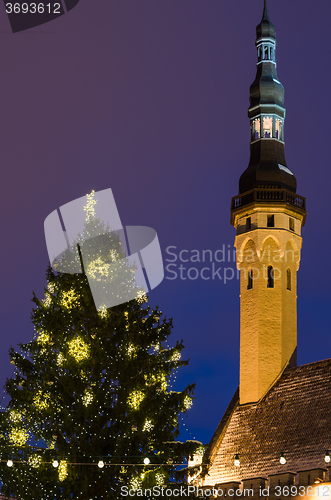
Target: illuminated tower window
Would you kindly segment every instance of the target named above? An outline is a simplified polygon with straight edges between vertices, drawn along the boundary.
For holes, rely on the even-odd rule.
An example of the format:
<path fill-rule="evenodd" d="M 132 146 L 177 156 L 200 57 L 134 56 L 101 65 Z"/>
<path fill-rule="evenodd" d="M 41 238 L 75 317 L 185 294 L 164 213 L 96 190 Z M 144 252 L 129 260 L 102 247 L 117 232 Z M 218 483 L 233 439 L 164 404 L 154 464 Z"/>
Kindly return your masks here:
<path fill-rule="evenodd" d="M 291 292 L 291 270 L 289 269 L 287 269 L 287 290 L 290 290 Z"/>
<path fill-rule="evenodd" d="M 274 288 L 274 271 L 272 266 L 268 266 L 268 278 L 267 287 L 270 288 Z"/>
<path fill-rule="evenodd" d="M 272 136 L 272 117 L 264 117 L 263 120 L 263 137 L 266 138 L 271 138 Z"/>
<path fill-rule="evenodd" d="M 261 123 L 259 118 L 258 118 L 254 120 L 253 119 L 252 126 L 252 140 L 256 140 L 260 138 L 260 127 Z"/>
<path fill-rule="evenodd" d="M 282 140 L 282 124 L 281 120 L 277 119 L 275 121 L 275 131 L 276 139 Z"/>

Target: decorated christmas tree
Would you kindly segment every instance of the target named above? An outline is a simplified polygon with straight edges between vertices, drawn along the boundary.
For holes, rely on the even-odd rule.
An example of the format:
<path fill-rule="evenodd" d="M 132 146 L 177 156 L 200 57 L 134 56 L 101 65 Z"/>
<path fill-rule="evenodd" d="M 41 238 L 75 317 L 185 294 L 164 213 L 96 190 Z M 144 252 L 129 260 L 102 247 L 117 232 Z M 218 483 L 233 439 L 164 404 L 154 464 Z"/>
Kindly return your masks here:
<path fill-rule="evenodd" d="M 153 309 L 149 306 L 145 292 L 139 288 L 135 280 L 135 269 L 125 261 L 120 237 L 96 217 L 93 193 L 87 197 L 85 229 L 58 260 L 59 270 L 78 262 L 83 267 L 83 273 L 71 274 L 48 268 L 44 299 L 33 297 L 34 307 L 32 316 L 35 332 L 33 340 L 27 344 L 20 344 L 20 350 L 10 349 L 11 362 L 15 367 L 15 375 L 5 383 L 10 400 L 7 411 L 2 413 L 0 444 L 2 493 L 22 500 L 57 499 L 103 499 L 120 498 L 123 485 L 132 490 L 166 484 L 174 477 L 181 478 L 177 465 L 196 450 L 198 442 L 176 443 L 179 432 L 179 420 L 192 404 L 193 384 L 178 392 L 171 389 L 177 369 L 188 362 L 181 360 L 182 342 L 170 347 L 167 340 L 172 328 L 172 320 L 164 318 L 157 307 Z M 107 292 L 112 280 L 114 293 L 127 288 L 135 289 L 135 299 L 108 309 L 102 306 L 96 309 L 90 286 L 91 280 Z"/>

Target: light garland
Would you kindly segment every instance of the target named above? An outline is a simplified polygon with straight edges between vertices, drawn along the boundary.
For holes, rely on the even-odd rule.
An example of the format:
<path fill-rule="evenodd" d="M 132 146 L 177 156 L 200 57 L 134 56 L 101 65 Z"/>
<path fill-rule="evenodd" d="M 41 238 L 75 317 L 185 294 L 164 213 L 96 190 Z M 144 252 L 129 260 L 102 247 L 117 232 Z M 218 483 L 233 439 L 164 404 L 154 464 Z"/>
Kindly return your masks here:
<path fill-rule="evenodd" d="M 146 419 L 142 430 L 144 431 L 142 432 L 151 432 L 153 430 L 154 426 L 154 425 L 151 420 L 147 419 Z"/>
<path fill-rule="evenodd" d="M 103 305 L 98 309 L 98 313 L 100 317 L 104 319 L 105 318 L 108 316 L 108 312 L 106 307 L 107 306 Z"/>
<path fill-rule="evenodd" d="M 29 438 L 29 433 L 24 429 L 22 429 L 14 428 L 10 430 L 9 435 L 9 441 L 15 446 L 20 447 L 25 445 Z"/>
<path fill-rule="evenodd" d="M 50 336 L 49 333 L 42 331 L 41 330 L 37 338 L 37 342 L 43 344 L 41 345 L 46 345 L 49 341 L 50 340 Z"/>
<path fill-rule="evenodd" d="M 167 382 L 167 378 L 165 374 L 161 373 L 156 375 L 152 374 L 145 374 L 144 377 L 145 381 L 146 381 L 148 386 L 154 384 L 160 385 L 159 386 L 162 391 L 166 391 L 168 383 Z"/>
<path fill-rule="evenodd" d="M 67 463 L 65 460 L 61 460 L 58 467 L 59 481 L 62 482 L 65 480 L 68 475 L 68 470 Z"/>
<path fill-rule="evenodd" d="M 183 403 L 184 408 L 187 410 L 191 408 L 193 404 L 192 398 L 190 396 L 186 395 L 184 398 Z"/>
<path fill-rule="evenodd" d="M 158 486 L 162 486 L 164 484 L 166 475 L 160 472 L 156 472 L 155 476 L 156 485 Z"/>
<path fill-rule="evenodd" d="M 65 358 L 63 354 L 61 353 L 60 352 L 57 356 L 57 365 L 61 367 L 63 364 L 65 360 Z"/>
<path fill-rule="evenodd" d="M 47 294 L 43 300 L 44 301 L 42 301 L 45 307 L 49 307 L 51 305 L 52 301 L 51 297 Z"/>
<path fill-rule="evenodd" d="M 15 410 L 11 410 L 9 413 L 9 420 L 14 423 L 18 423 L 22 421 L 22 415 L 19 411 Z"/>
<path fill-rule="evenodd" d="M 130 488 L 135 491 L 136 491 L 142 487 L 142 482 L 141 477 L 136 475 L 137 476 L 133 476 L 130 480 Z"/>
<path fill-rule="evenodd" d="M 141 391 L 133 391 L 129 396 L 127 401 L 129 406 L 135 410 L 138 410 L 142 401 L 144 400 L 145 396 L 145 394 Z"/>
<path fill-rule="evenodd" d="M 88 406 L 93 402 L 94 397 L 93 393 L 91 389 L 86 389 L 84 394 L 82 398 L 83 405 L 87 407 Z"/>
<path fill-rule="evenodd" d="M 81 337 L 76 337 L 72 339 L 72 340 L 68 342 L 68 348 L 69 346 L 68 352 L 70 356 L 71 356 L 78 362 L 82 361 L 89 358 L 90 354 L 90 348 Z"/>
<path fill-rule="evenodd" d="M 50 396 L 47 394 L 42 393 L 42 391 L 38 391 L 33 399 L 33 405 L 39 410 L 44 411 L 42 410 L 46 410 L 49 408 L 49 404 Z"/>
<path fill-rule="evenodd" d="M 31 455 L 28 459 L 28 465 L 29 465 L 34 468 L 38 468 L 41 466 L 42 462 L 42 458 L 40 455 L 34 454 L 35 455 Z"/>
<path fill-rule="evenodd" d="M 94 206 L 95 206 L 97 202 L 94 198 L 95 192 L 96 191 L 92 190 L 91 193 L 86 195 L 87 197 L 87 202 L 86 206 L 83 207 L 84 211 L 86 211 L 86 222 L 88 222 L 94 219 L 95 219 L 96 215 Z"/>
<path fill-rule="evenodd" d="M 133 345 L 135 344 L 130 343 L 128 346 L 127 351 L 128 357 L 131 358 L 136 357 L 137 355 L 136 350 L 137 350 L 135 346 Z"/>
<path fill-rule="evenodd" d="M 136 302 L 137 300 L 138 304 L 142 304 L 148 301 L 147 295 L 146 294 L 144 290 L 139 290 L 136 295 Z"/>
<path fill-rule="evenodd" d="M 110 264 L 105 263 L 101 257 L 98 257 L 98 258 L 90 262 L 86 271 L 86 274 L 92 279 L 97 280 L 108 277 L 109 276 L 109 272 Z"/>
<path fill-rule="evenodd" d="M 76 306 L 78 301 L 79 301 L 79 297 L 75 291 L 73 290 L 68 290 L 70 291 L 62 292 L 61 296 L 61 300 L 60 302 L 62 306 L 69 310 Z"/>
<path fill-rule="evenodd" d="M 180 360 L 181 358 L 181 353 L 179 351 L 175 351 L 170 358 L 170 361 L 174 361 L 175 362 Z"/>

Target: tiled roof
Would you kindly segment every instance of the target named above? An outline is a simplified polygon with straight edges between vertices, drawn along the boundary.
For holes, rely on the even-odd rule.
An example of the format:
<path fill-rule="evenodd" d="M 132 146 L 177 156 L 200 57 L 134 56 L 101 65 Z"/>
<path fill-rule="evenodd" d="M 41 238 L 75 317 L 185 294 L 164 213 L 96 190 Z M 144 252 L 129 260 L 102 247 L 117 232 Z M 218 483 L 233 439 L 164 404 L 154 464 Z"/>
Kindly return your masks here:
<path fill-rule="evenodd" d="M 238 390 L 232 400 L 211 441 L 207 452 L 211 462 L 205 481 L 208 485 L 274 474 L 284 472 L 325 467 L 324 457 L 326 449 L 331 452 L 331 359 L 287 369 L 276 383 L 259 403 L 240 406 L 238 402 Z M 283 451 L 287 462 L 284 466 L 280 464 L 279 458 Z M 239 454 L 240 467 L 234 466 L 235 454 Z"/>

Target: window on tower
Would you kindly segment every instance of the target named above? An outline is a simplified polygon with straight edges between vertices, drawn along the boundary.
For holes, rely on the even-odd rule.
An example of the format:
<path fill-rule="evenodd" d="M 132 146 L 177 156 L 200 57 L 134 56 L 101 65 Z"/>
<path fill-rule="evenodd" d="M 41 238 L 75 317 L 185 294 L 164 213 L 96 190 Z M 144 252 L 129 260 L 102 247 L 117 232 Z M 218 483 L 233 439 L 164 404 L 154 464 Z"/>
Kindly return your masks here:
<path fill-rule="evenodd" d="M 294 219 L 290 217 L 289 220 L 289 229 L 292 231 L 294 231 Z"/>
<path fill-rule="evenodd" d="M 274 271 L 272 266 L 268 266 L 268 274 L 267 279 L 268 277 L 267 287 L 270 288 L 274 288 Z"/>
<path fill-rule="evenodd" d="M 290 290 L 291 292 L 291 270 L 289 269 L 287 269 L 287 290 Z"/>
<path fill-rule="evenodd" d="M 272 117 L 264 117 L 263 120 L 263 137 L 266 138 L 271 138 L 272 136 Z"/>
<path fill-rule="evenodd" d="M 276 139 L 282 140 L 282 124 L 281 120 L 277 119 L 275 121 L 275 133 Z"/>
<path fill-rule="evenodd" d="M 275 227 L 274 215 L 268 215 L 267 218 L 267 227 Z"/>
<path fill-rule="evenodd" d="M 264 49 L 264 59 L 267 60 L 269 59 L 268 54 L 268 46 L 265 46 Z"/>
<path fill-rule="evenodd" d="M 253 140 L 258 140 L 260 137 L 260 125 L 261 123 L 259 118 L 258 118 L 254 120 L 253 119 L 253 124 L 252 128 L 253 134 Z"/>
<path fill-rule="evenodd" d="M 258 47 L 258 61 L 261 61 L 262 57 L 261 59 L 261 52 L 262 54 L 261 47 Z"/>
<path fill-rule="evenodd" d="M 252 269 L 250 269 L 248 275 L 248 279 L 247 288 L 248 290 L 253 288 L 253 273 Z"/>
<path fill-rule="evenodd" d="M 251 217 L 247 217 L 246 220 L 246 231 L 252 230 L 251 229 Z"/>

